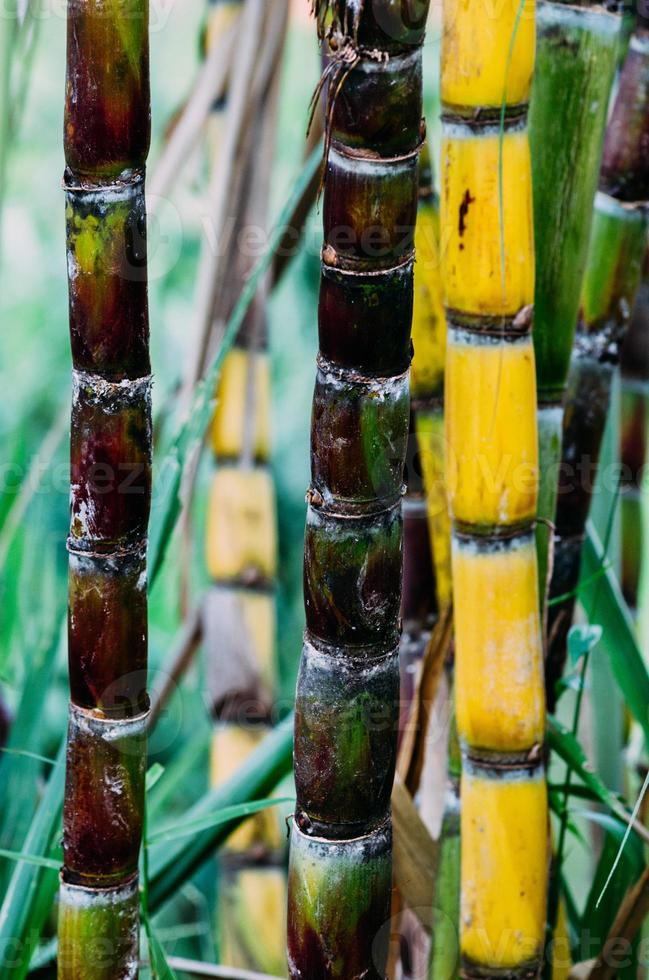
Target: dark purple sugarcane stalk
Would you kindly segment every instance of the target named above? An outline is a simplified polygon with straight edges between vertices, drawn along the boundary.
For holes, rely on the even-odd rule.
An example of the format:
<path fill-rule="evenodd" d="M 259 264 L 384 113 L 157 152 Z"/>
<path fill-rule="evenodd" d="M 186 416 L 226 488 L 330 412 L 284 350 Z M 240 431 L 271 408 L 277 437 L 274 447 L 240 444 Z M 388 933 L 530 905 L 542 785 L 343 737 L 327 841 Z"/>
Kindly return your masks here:
<path fill-rule="evenodd" d="M 403 502 L 403 525 L 404 561 L 401 611 L 402 631 L 400 646 L 400 670 L 401 676 L 399 737 L 403 736 L 411 710 L 421 664 L 439 613 L 437 599 L 435 572 L 429 526 L 428 506 L 422 472 L 414 415 L 411 413 L 407 461 L 404 479 L 407 489 Z"/>
<path fill-rule="evenodd" d="M 319 314 L 319 350 L 312 420 L 311 473 L 305 543 L 304 585 L 307 626 L 297 689 L 295 739 L 296 814 L 292 832 L 289 884 L 288 959 L 291 980 L 373 980 L 385 976 L 391 896 L 391 794 L 396 755 L 399 691 L 399 624 L 402 578 L 402 484 L 408 437 L 410 340 L 413 294 L 413 242 L 418 200 L 418 157 L 423 134 L 421 52 L 429 3 L 416 0 L 340 0 L 316 3 L 321 36 L 326 32 L 330 56 L 328 68 L 328 151 L 324 192 L 324 239 Z"/>
<path fill-rule="evenodd" d="M 147 294 L 146 219 L 144 181 L 150 131 L 147 0 L 127 0 L 116 6 L 95 0 L 68 0 L 68 37 L 65 118 L 65 188 L 71 350 L 73 362 L 69 560 L 69 669 L 71 694 L 64 815 L 64 861 L 60 896 L 58 977 L 120 980 L 137 976 L 139 955 L 138 862 L 143 820 L 147 712 L 147 532 L 151 493 L 151 386 Z"/>
<path fill-rule="evenodd" d="M 8 740 L 12 722 L 12 714 L 4 698 L 2 690 L 0 688 L 0 749 L 6 745 Z"/>

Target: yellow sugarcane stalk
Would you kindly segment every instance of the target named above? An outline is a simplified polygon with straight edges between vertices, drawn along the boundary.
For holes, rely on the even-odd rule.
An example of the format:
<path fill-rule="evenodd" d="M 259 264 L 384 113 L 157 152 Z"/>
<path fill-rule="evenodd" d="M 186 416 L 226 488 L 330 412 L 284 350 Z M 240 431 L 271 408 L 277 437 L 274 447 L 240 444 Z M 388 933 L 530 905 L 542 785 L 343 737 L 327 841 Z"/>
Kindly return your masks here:
<path fill-rule="evenodd" d="M 534 0 L 511 0 L 488 8 L 479 0 L 445 0 L 442 54 L 443 119 L 441 229 L 443 279 L 448 328 L 446 372 L 446 479 L 453 526 L 452 562 L 456 632 L 456 721 L 463 751 L 460 951 L 464 977 L 526 977 L 538 973 L 544 941 L 548 853 L 547 791 L 542 761 L 545 707 L 534 529 L 538 489 L 535 368 L 531 333 L 534 292 L 534 258 L 530 159 L 526 115 L 534 62 Z"/>
<path fill-rule="evenodd" d="M 272 586 L 277 572 L 276 492 L 268 466 L 268 423 L 270 400 L 267 364 L 261 372 L 254 362 L 268 355 L 240 348 L 235 351 L 235 369 L 221 379 L 212 429 L 212 447 L 223 452 L 216 455 L 217 469 L 213 475 L 206 530 L 206 563 L 214 585 L 211 595 L 217 609 L 225 610 L 224 599 L 234 603 L 235 630 L 245 636 L 244 643 L 253 690 L 246 689 L 225 699 L 222 705 L 213 705 L 217 720 L 212 743 L 211 784 L 218 787 L 236 772 L 267 732 L 267 711 L 277 687 L 275 655 L 276 615 Z M 276 811 L 264 811 L 247 821 L 230 837 L 221 856 L 219 915 L 220 959 L 236 968 L 280 972 L 284 962 L 286 879 L 282 864 L 283 838 Z M 254 453 L 252 463 L 245 463 L 245 414 L 253 415 L 253 432 L 248 437 Z M 205 636 L 213 635 L 215 646 L 220 638 L 209 630 Z M 223 618 L 223 613 L 215 612 L 215 619 Z"/>
<path fill-rule="evenodd" d="M 451 600 L 451 563 L 450 532 L 444 474 L 444 372 L 446 352 L 446 323 L 443 302 L 439 238 L 439 201 L 434 189 L 428 147 L 425 143 L 420 158 L 419 202 L 415 235 L 415 250 L 414 295 L 412 333 L 414 353 L 411 369 L 410 386 L 420 464 L 426 492 L 429 531 L 434 565 L 438 608 L 443 610 Z"/>
<path fill-rule="evenodd" d="M 277 668 L 275 659 L 276 617 L 274 588 L 278 558 L 275 488 L 269 466 L 271 393 L 269 356 L 265 344 L 264 304 L 262 295 L 245 321 L 237 341 L 224 360 L 216 394 L 216 406 L 209 439 L 216 465 L 209 497 L 205 547 L 206 566 L 214 584 L 207 597 L 205 635 L 208 659 L 208 681 L 215 723 L 211 755 L 211 786 L 222 785 L 237 771 L 266 734 L 277 686 Z M 285 949 L 286 879 L 284 864 L 284 838 L 276 810 L 267 810 L 248 820 L 229 838 L 219 858 L 218 936 L 220 961 L 236 968 L 277 974 L 284 970 Z M 220 0 L 210 6 L 205 38 L 208 50 L 240 14 L 242 0 Z M 219 153 L 224 115 L 224 103 L 214 104 L 207 132 L 208 153 L 212 162 Z M 234 673 L 228 669 L 227 659 L 242 661 Z M 250 191 L 245 221 L 256 204 Z"/>

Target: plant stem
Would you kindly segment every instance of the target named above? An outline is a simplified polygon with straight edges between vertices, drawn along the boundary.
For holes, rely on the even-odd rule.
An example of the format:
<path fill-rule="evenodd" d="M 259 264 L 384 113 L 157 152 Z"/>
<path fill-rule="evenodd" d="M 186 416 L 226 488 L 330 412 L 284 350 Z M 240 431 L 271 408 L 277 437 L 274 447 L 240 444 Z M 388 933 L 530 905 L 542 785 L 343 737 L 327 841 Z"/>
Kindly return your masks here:
<path fill-rule="evenodd" d="M 249 103 L 263 30 L 264 16 L 264 0 L 245 0 L 238 35 L 241 41 L 229 81 L 228 98 L 223 130 L 224 137 L 219 149 L 218 162 L 212 173 L 208 193 L 208 214 L 211 242 L 204 243 L 199 264 L 196 289 L 197 333 L 195 348 L 188 368 L 185 386 L 187 398 L 202 375 L 209 351 L 209 342 L 212 332 L 213 318 L 220 280 L 216 274 L 222 254 L 222 238 L 229 209 L 236 162 Z"/>
<path fill-rule="evenodd" d="M 225 781 L 267 734 L 277 693 L 275 581 L 278 561 L 275 490 L 269 465 L 270 363 L 267 347 L 266 308 L 269 276 L 264 277 L 234 346 L 226 356 L 218 387 L 210 440 L 215 462 L 206 532 L 206 560 L 213 584 L 206 596 L 204 609 L 205 647 L 210 705 L 215 724 L 212 746 L 211 784 L 216 787 Z M 221 960 L 233 967 L 272 973 L 283 970 L 286 896 L 284 831 L 275 812 L 266 811 L 247 821 L 228 840 L 219 857 L 219 946 Z M 250 228 L 267 231 L 269 194 L 276 129 L 280 54 L 284 43 L 275 52 L 277 25 L 287 23 L 287 0 L 269 2 L 263 50 L 270 48 L 276 71 L 250 117 L 238 167 L 242 172 L 237 219 L 230 258 L 228 287 L 219 301 L 219 317 L 226 320 L 230 305 L 252 270 L 253 260 L 239 245 Z M 212 127 L 218 162 L 228 101 L 213 112 Z M 216 15 L 238 5 L 229 2 L 213 8 Z"/>
<path fill-rule="evenodd" d="M 372 5 L 349 1 L 316 4 L 321 35 L 329 38 L 326 175 L 324 189 L 324 241 L 319 311 L 319 357 L 312 417 L 311 472 L 306 531 L 304 573 L 306 629 L 296 697 L 295 760 L 297 810 L 291 836 L 288 939 L 289 977 L 328 980 L 377 980 L 385 975 L 391 888 L 391 841 L 390 798 L 395 766 L 399 679 L 398 630 L 402 568 L 401 492 L 409 423 L 408 371 L 413 289 L 413 242 L 417 203 L 419 149 L 422 136 L 421 52 L 428 8 L 424 1 L 406 18 L 393 0 L 376 0 Z"/>
<path fill-rule="evenodd" d="M 439 201 L 434 189 L 434 179 L 427 143 L 424 143 L 420 160 L 419 199 L 415 240 L 416 256 L 412 337 L 414 350 L 411 374 L 411 394 L 415 433 L 411 433 L 412 447 L 408 454 L 408 487 L 423 477 L 428 513 L 430 543 L 434 565 L 436 604 L 440 612 L 451 602 L 451 559 L 450 531 L 444 475 L 444 369 L 446 350 L 446 321 L 444 312 L 440 260 L 439 225 Z"/>
<path fill-rule="evenodd" d="M 133 0 L 109 10 L 98 0 L 70 0 L 68 7 L 68 54 L 65 120 L 65 185 L 73 387 L 71 454 L 71 524 L 69 540 L 69 664 L 71 693 L 64 814 L 64 863 L 60 895 L 58 976 L 64 980 L 120 980 L 137 976 L 139 937 L 138 858 L 142 831 L 148 704 L 146 689 L 147 647 L 146 549 L 151 489 L 151 379 L 149 362 L 144 168 L 150 140 L 150 105 L 148 67 L 148 10 L 145 0 Z"/>
<path fill-rule="evenodd" d="M 620 449 L 622 469 L 621 524 L 622 546 L 621 588 L 632 614 L 637 614 L 640 581 L 645 565 L 645 546 L 641 514 L 644 467 L 647 461 L 649 392 L 649 283 L 645 257 L 645 270 L 642 284 L 621 353 L 621 394 Z"/>
<path fill-rule="evenodd" d="M 538 259 L 535 295 L 535 321 L 534 332 L 539 410 L 540 493 L 538 515 L 548 522 L 554 522 L 558 485 L 557 475 L 561 456 L 562 400 L 566 384 L 577 319 L 581 286 L 585 269 L 592 214 L 611 88 L 616 68 L 621 16 L 593 3 L 576 7 L 551 0 L 544 0 L 539 4 L 537 57 L 530 111 L 530 135 L 533 169 L 535 236 Z M 545 599 L 551 532 L 546 524 L 539 524 L 537 531 L 540 593 Z"/>
<path fill-rule="evenodd" d="M 11 87 L 13 58 L 18 32 L 18 6 L 16 0 L 10 0 L 3 7 L 2 15 L 0 19 L 0 219 L 2 215 L 2 208 L 6 184 L 8 154 L 11 140 L 12 92 Z M 1 225 L 0 221 L 0 256 L 2 242 Z"/>
<path fill-rule="evenodd" d="M 460 972 L 464 978 L 534 976 L 539 970 L 544 942 L 547 881 L 547 795 L 543 759 L 545 725 L 541 634 L 534 527 L 538 495 L 538 455 L 534 353 L 531 334 L 534 273 L 531 167 L 526 119 L 535 52 L 534 2 L 504 5 L 476 25 L 474 8 L 451 0 L 445 4 L 442 51 L 442 104 L 443 112 L 441 242 L 448 329 L 446 369 L 446 479 L 453 526 L 452 563 L 456 645 L 456 718 L 462 750 Z"/>
<path fill-rule="evenodd" d="M 572 782 L 572 768 L 568 767 L 566 773 L 565 786 L 563 795 L 559 834 L 554 860 L 555 870 L 551 875 L 548 902 L 548 915 L 547 930 L 548 940 L 552 939 L 556 931 L 559 912 L 564 848 L 568 826 L 568 804 Z M 586 679 L 591 653 L 590 648 L 582 658 L 579 676 L 579 681 L 572 720 L 571 733 L 576 739 L 578 734 Z M 617 511 L 618 493 L 616 492 L 613 497 L 603 544 L 604 558 L 607 556 Z M 599 585 L 595 585 L 596 591 L 592 609 L 593 620 L 597 612 Z M 546 975 L 551 978 L 551 962 L 546 962 Z"/>
<path fill-rule="evenodd" d="M 212 48 L 196 79 L 194 86 L 181 115 L 153 170 L 149 185 L 152 201 L 150 217 L 154 216 L 161 202 L 165 200 L 185 161 L 190 157 L 215 101 L 223 95 L 230 66 L 230 57 L 234 49 L 234 25 L 229 25 L 224 34 Z"/>
<path fill-rule="evenodd" d="M 609 405 L 612 381 L 640 282 L 646 245 L 647 223 L 646 205 L 649 197 L 649 166 L 644 148 L 649 134 L 649 105 L 645 96 L 649 80 L 649 31 L 640 17 L 620 78 L 616 97 L 607 128 L 578 325 L 566 398 L 554 568 L 549 597 L 567 597 L 549 609 L 548 654 L 546 665 L 546 683 L 549 706 L 555 705 L 556 687 L 565 666 L 568 633 L 572 622 L 585 527 L 597 474 L 599 456 Z"/>
<path fill-rule="evenodd" d="M 193 660 L 202 639 L 203 628 L 201 607 L 197 606 L 190 613 L 181 628 L 177 639 L 174 643 L 162 687 L 152 697 L 149 718 L 149 731 L 153 730 L 166 706 L 176 690 L 182 678 Z"/>
<path fill-rule="evenodd" d="M 218 978 L 218 980 L 281 980 L 281 978 L 253 971 L 228 967 L 220 967 L 180 957 L 168 957 L 168 963 L 172 968 L 197 977 L 203 977 Z"/>

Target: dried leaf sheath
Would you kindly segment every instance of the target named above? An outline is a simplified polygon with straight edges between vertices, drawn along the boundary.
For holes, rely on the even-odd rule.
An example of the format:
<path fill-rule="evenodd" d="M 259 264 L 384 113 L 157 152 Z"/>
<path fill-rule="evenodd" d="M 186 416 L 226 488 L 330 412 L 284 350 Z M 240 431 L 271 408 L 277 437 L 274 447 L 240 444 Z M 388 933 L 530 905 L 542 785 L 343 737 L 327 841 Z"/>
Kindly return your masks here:
<path fill-rule="evenodd" d="M 68 7 L 68 42 L 65 120 L 65 183 L 71 350 L 73 362 L 69 600 L 69 664 L 71 696 L 64 817 L 64 855 L 59 918 L 59 977 L 129 979 L 138 973 L 138 905 L 137 868 L 142 826 L 148 700 L 146 692 L 147 641 L 146 552 L 151 490 L 151 380 L 149 363 L 144 169 L 149 142 L 148 13 L 146 2 L 132 0 L 115 7 L 89 0 L 70 0 Z M 91 936 L 105 939 L 104 947 L 90 941 Z"/>
<path fill-rule="evenodd" d="M 567 635 L 571 625 L 579 574 L 581 550 L 596 475 L 600 449 L 609 406 L 611 385 L 640 282 L 646 245 L 649 186 L 649 32 L 645 21 L 640 17 L 620 78 L 606 133 L 575 344 L 566 399 L 554 569 L 549 597 L 565 599 L 551 606 L 549 618 L 549 645 L 545 676 L 551 705 L 565 664 Z"/>
<path fill-rule="evenodd" d="M 312 419 L 312 468 L 305 542 L 304 588 L 307 625 L 296 700 L 295 755 L 297 810 L 292 832 L 289 883 L 288 953 L 290 978 L 356 980 L 385 976 L 391 889 L 391 833 L 389 806 L 395 764 L 399 690 L 398 629 L 402 568 L 401 492 L 408 434 L 410 337 L 413 295 L 413 236 L 417 205 L 418 157 L 421 138 L 421 51 L 428 4 L 350 2 L 333 4 L 328 75 L 330 133 L 323 207 L 324 239 L 319 314 L 319 356 Z M 326 5 L 318 5 L 323 30 Z"/>
<path fill-rule="evenodd" d="M 453 524 L 452 563 L 456 651 L 456 720 L 462 749 L 460 975 L 466 978 L 520 978 L 537 975 L 544 943 L 547 859 L 547 793 L 541 760 L 545 725 L 541 637 L 534 528 L 538 489 L 535 365 L 531 333 L 534 292 L 534 257 L 531 176 L 526 111 L 534 65 L 534 3 L 504 4 L 486 18 L 481 4 L 445 0 L 442 54 L 442 97 L 443 115 L 441 236 L 444 290 L 448 325 L 445 398 L 447 487 Z"/>

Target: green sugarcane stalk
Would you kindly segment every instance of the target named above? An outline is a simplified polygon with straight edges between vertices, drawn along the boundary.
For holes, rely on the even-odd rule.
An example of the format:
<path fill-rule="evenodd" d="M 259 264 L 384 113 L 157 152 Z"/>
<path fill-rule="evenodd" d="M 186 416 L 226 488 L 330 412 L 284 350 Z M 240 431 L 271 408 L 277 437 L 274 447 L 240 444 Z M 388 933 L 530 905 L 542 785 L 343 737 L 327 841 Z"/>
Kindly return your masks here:
<path fill-rule="evenodd" d="M 64 811 L 63 866 L 60 892 L 58 977 L 121 980 L 139 974 L 138 861 L 142 830 L 148 706 L 146 687 L 147 651 L 147 597 L 146 552 L 151 489 L 151 381 L 149 356 L 144 168 L 150 140 L 150 104 L 148 66 L 148 8 L 145 0 L 108 7 L 97 0 L 69 0 L 64 144 L 67 242 L 73 384 L 71 448 L 71 523 L 69 539 L 69 667 L 71 695 Z"/>
<path fill-rule="evenodd" d="M 649 33 L 646 22 L 640 19 L 631 41 L 606 133 L 575 347 L 572 359 L 565 411 L 562 461 L 556 522 L 557 530 L 554 572 L 551 580 L 546 680 L 550 705 L 554 706 L 556 685 L 565 666 L 567 635 L 572 622 L 583 540 L 597 469 L 598 459 L 609 405 L 611 386 L 640 282 L 647 235 L 647 206 L 649 195 Z"/>
<path fill-rule="evenodd" d="M 649 285 L 645 272 L 621 355 L 621 393 L 620 446 L 622 467 L 621 476 L 621 518 L 622 552 L 621 585 L 624 596 L 632 611 L 637 612 L 640 579 L 644 563 L 644 545 L 641 508 L 644 467 L 647 460 L 647 421 L 649 406 Z"/>
<path fill-rule="evenodd" d="M 396 758 L 399 688 L 398 632 L 402 568 L 401 490 L 408 438 L 410 337 L 413 290 L 413 234 L 416 221 L 419 147 L 422 139 L 422 87 L 421 52 L 429 3 L 350 0 L 315 2 L 321 38 L 330 11 L 327 116 L 329 137 L 324 196 L 324 241 L 319 312 L 320 349 L 312 418 L 312 474 L 306 530 L 304 577 L 307 626 L 297 689 L 295 736 L 296 817 L 292 830 L 289 875 L 288 958 L 291 979 L 372 980 L 385 975 L 391 890 L 391 840 L 390 799 Z"/>
<path fill-rule="evenodd" d="M 439 864 L 436 881 L 432 937 L 429 967 L 429 980 L 447 980 L 456 974 L 459 962 L 459 929 L 460 907 L 461 851 L 460 824 L 461 818 L 461 802 L 460 793 L 462 760 L 455 722 L 453 718 L 449 739 L 448 773 L 444 811 L 440 836 L 440 849 Z"/>
<path fill-rule="evenodd" d="M 581 286 L 585 270 L 593 204 L 597 183 L 610 93 L 615 71 L 622 16 L 592 2 L 577 7 L 557 0 L 542 0 L 537 11 L 537 59 L 529 119 L 533 169 L 534 214 L 537 264 L 534 341 L 537 371 L 540 473 L 539 517 L 553 523 L 556 509 L 563 412 L 562 407 L 578 315 Z M 551 533 L 547 525 L 538 524 L 537 539 L 541 597 L 545 597 Z"/>
<path fill-rule="evenodd" d="M 11 87 L 13 58 L 18 32 L 18 5 L 16 0 L 12 0 L 3 8 L 3 14 L 0 20 L 0 218 L 1 216 L 6 182 L 8 153 L 11 135 L 12 92 Z"/>

